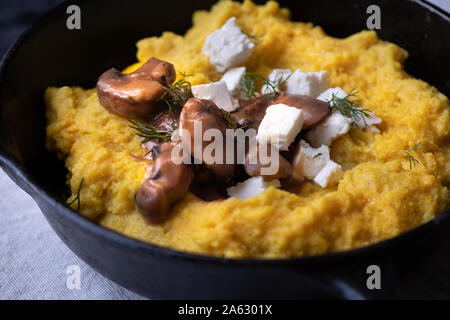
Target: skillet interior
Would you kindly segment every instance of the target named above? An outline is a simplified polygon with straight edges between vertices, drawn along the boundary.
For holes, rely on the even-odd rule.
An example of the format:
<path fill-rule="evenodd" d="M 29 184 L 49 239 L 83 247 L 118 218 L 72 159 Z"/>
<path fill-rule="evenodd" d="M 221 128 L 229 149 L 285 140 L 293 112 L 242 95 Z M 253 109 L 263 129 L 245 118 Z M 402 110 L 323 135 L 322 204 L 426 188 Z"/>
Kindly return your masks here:
<path fill-rule="evenodd" d="M 83 218 L 61 207 L 66 190 L 65 181 L 66 170 L 62 162 L 58 162 L 53 154 L 47 152 L 44 147 L 45 127 L 43 92 L 47 86 L 80 85 L 84 87 L 93 87 L 99 74 L 112 66 L 122 68 L 134 61 L 136 41 L 149 35 L 158 35 L 167 29 L 182 34 L 190 25 L 190 18 L 193 11 L 209 7 L 216 1 L 177 2 L 177 10 L 173 10 L 173 3 L 133 0 L 126 3 L 106 1 L 77 1 L 82 9 L 82 30 L 70 31 L 65 26 L 67 4 L 63 4 L 35 25 L 15 46 L 3 63 L 0 93 L 2 113 L 0 128 L 0 144 L 3 154 L 7 153 L 23 164 L 34 185 L 32 189 L 27 181 L 20 181 L 14 168 L 8 167 L 7 171 L 35 197 L 52 225 L 56 227 L 58 234 L 67 242 L 71 243 L 64 226 L 70 227 L 74 220 L 79 222 L 80 232 L 90 224 Z M 359 1 L 354 4 L 345 4 L 332 1 L 319 0 L 314 2 L 280 1 L 282 6 L 290 8 L 294 20 L 311 21 L 323 27 L 327 33 L 333 36 L 344 37 L 365 28 L 365 10 L 369 4 L 377 3 L 382 9 L 382 28 L 379 32 L 380 38 L 394 42 L 408 50 L 412 54 L 406 63 L 406 71 L 434 85 L 448 96 L 450 92 L 450 82 L 447 78 L 450 62 L 447 57 L 450 47 L 450 42 L 441 41 L 450 33 L 449 18 L 429 6 L 425 11 L 423 4 L 404 0 L 393 5 L 391 1 Z M 81 245 L 73 250 L 100 270 L 99 262 L 86 257 L 86 250 Z M 49 211 L 66 211 L 62 217 L 71 215 L 70 222 L 55 221 Z M 115 277 L 112 272 L 104 269 L 100 271 L 131 288 L 148 295 L 144 288 L 137 288 Z M 329 255 L 330 259 L 372 252 L 370 248 L 343 254 Z M 422 233 L 442 223 L 446 215 L 424 227 Z M 39 199 L 43 189 L 57 201 L 57 205 L 50 199 Z M 112 232 L 106 232 L 102 235 L 109 241 L 127 241 L 111 236 Z M 133 242 L 141 250 L 154 250 L 154 246 Z M 205 258 L 204 263 L 214 263 L 221 259 Z M 196 260 L 197 256 L 180 254 L 183 258 Z M 393 240 L 372 248 L 385 248 Z M 318 261 L 315 257 L 293 261 Z M 272 265 L 284 265 L 275 260 Z M 171 250 L 161 249 L 172 256 Z M 407 235 L 394 240 L 408 239 Z M 133 271 L 133 264 L 129 263 L 128 268 Z M 420 235 L 418 230 L 410 234 Z M 87 244 L 86 240 L 81 240 L 80 244 Z M 172 292 L 171 297 L 181 294 Z M 167 295 L 168 291 L 159 294 Z M 243 266 L 250 266 L 244 262 Z"/>

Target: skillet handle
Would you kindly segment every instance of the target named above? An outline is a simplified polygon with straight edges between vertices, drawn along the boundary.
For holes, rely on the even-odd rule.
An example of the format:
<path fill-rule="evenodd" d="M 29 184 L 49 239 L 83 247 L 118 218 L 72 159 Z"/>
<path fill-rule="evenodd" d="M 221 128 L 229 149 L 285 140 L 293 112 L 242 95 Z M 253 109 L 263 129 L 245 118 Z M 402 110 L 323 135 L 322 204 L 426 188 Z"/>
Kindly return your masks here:
<path fill-rule="evenodd" d="M 378 253 L 359 257 L 352 262 L 347 262 L 348 270 L 342 265 L 336 268 L 337 272 L 334 277 L 329 277 L 329 282 L 338 296 L 344 299 L 398 299 L 403 298 L 406 292 L 412 292 L 417 296 L 430 297 L 429 292 L 424 292 L 419 288 L 424 285 L 438 296 L 445 284 L 436 274 L 436 269 L 427 267 L 430 263 L 433 264 L 448 252 L 446 244 L 450 238 L 449 234 L 450 226 L 449 212 L 442 214 L 426 224 L 404 235 L 393 244 L 392 239 L 390 244 L 383 247 Z M 368 290 L 367 283 L 374 271 L 367 268 L 372 265 L 379 266 L 381 289 Z M 415 285 L 418 289 L 411 288 L 405 291 L 403 287 L 410 277 L 422 279 Z"/>
<path fill-rule="evenodd" d="M 381 277 L 381 285 L 379 289 L 375 288 L 369 289 L 367 283 L 370 276 L 370 274 L 366 274 L 363 278 L 355 274 L 352 278 L 340 276 L 329 279 L 329 282 L 336 297 L 345 300 L 368 300 L 391 299 L 397 299 L 399 298 L 394 288 L 394 279 L 383 279 L 383 274 Z"/>
<path fill-rule="evenodd" d="M 395 290 L 400 271 L 398 261 L 387 254 L 375 255 L 357 255 L 349 259 L 337 258 L 330 267 L 330 262 L 316 268 L 316 275 L 321 283 L 325 284 L 332 295 L 338 299 L 351 300 L 367 300 L 390 299 L 398 299 L 399 297 Z"/>
<path fill-rule="evenodd" d="M 276 299 L 319 299 L 366 300 L 389 299 L 399 299 L 398 295 L 395 290 L 399 272 L 398 264 L 392 259 L 384 255 L 378 256 L 371 255 L 365 257 L 360 254 L 344 255 L 339 256 L 307 258 L 294 263 L 276 267 L 276 271 L 270 273 L 265 269 L 264 274 L 265 284 L 275 292 Z M 380 269 L 380 277 L 381 289 L 370 289 L 367 285 L 373 283 L 371 277 L 373 273 L 368 267 L 376 264 Z"/>

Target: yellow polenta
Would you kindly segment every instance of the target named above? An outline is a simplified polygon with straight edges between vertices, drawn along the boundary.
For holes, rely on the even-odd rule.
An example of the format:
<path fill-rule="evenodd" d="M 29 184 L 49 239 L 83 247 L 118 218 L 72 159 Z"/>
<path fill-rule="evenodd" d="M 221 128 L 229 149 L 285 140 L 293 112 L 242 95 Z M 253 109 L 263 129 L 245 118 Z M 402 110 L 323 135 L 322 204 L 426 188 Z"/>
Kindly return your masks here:
<path fill-rule="evenodd" d="M 126 70 L 130 72 L 152 57 L 170 61 L 180 71 L 193 76 L 189 80 L 194 84 L 217 81 L 221 76 L 200 51 L 206 37 L 232 17 L 237 17 L 237 24 L 248 34 L 256 35 L 256 49 L 246 65 L 247 69 L 267 76 L 275 68 L 301 69 L 306 72 L 327 70 L 331 87 L 339 86 L 348 92 L 354 88 L 358 90 L 361 105 L 375 112 L 383 121 L 379 127 L 382 133 L 377 135 L 369 131 L 355 130 L 332 143 L 332 158 L 347 170 L 338 187 L 323 189 L 307 182 L 294 194 L 271 187 L 259 196 L 246 200 L 231 198 L 223 201 L 205 202 L 190 194 L 175 206 L 168 221 L 159 226 L 147 225 L 135 208 L 134 196 L 144 176 L 144 165 L 133 157 L 144 155 L 138 138 L 125 120 L 108 112 L 99 104 L 95 90 L 84 90 L 80 88 L 49 88 L 46 93 L 48 128 L 47 147 L 65 157 L 69 171 L 68 182 L 75 194 L 83 177 L 84 183 L 81 193 L 81 213 L 107 227 L 134 238 L 185 251 L 229 257 L 261 257 L 268 258 L 312 255 L 355 248 L 395 236 L 428 221 L 449 207 L 450 161 L 450 115 L 449 100 L 427 83 L 413 78 L 403 71 L 403 65 L 408 53 L 394 44 L 379 40 L 375 32 L 364 31 L 343 39 L 328 37 L 319 26 L 290 21 L 288 9 L 280 9 L 275 1 L 260 7 L 247 0 L 244 4 L 225 1 L 214 6 L 211 12 L 202 11 L 194 14 L 192 27 L 183 37 L 167 31 L 160 37 L 151 37 L 138 42 L 137 63 Z M 412 169 L 404 152 L 420 142 L 426 142 L 413 156 L 421 162 Z"/>

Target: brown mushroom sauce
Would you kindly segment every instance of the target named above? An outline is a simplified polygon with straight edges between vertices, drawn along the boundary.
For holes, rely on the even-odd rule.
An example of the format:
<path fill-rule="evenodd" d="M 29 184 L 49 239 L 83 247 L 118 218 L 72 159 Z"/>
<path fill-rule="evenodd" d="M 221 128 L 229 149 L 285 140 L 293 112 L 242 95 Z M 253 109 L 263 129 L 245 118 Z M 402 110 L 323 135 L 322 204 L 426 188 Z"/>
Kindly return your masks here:
<path fill-rule="evenodd" d="M 240 107 L 231 114 L 231 122 L 213 101 L 194 98 L 188 99 L 179 114 L 171 113 L 161 98 L 175 80 L 175 70 L 172 64 L 152 58 L 140 68 L 131 74 L 122 74 L 114 68 L 104 73 L 99 79 L 97 87 L 100 102 L 107 110 L 129 119 L 145 120 L 157 128 L 164 131 L 178 129 L 180 133 L 179 141 L 183 141 L 183 129 L 190 134 L 191 146 L 194 146 L 194 121 L 200 121 L 202 125 L 202 135 L 207 129 L 216 128 L 225 136 L 225 130 L 241 128 L 257 130 L 269 106 L 275 104 L 284 104 L 301 109 L 304 114 L 304 129 L 310 128 L 323 120 L 329 115 L 330 111 L 327 103 L 308 96 L 283 94 L 263 95 L 247 100 L 239 100 Z M 135 201 L 137 207 L 149 223 L 159 223 L 165 220 L 174 204 L 190 191 L 206 201 L 226 198 L 226 187 L 253 176 L 261 176 L 261 169 L 271 164 L 263 165 L 258 161 L 254 164 L 250 164 L 249 157 L 250 152 L 249 147 L 245 146 L 246 153 L 243 165 L 226 164 L 225 158 L 227 150 L 224 143 L 223 164 L 176 164 L 172 161 L 171 152 L 179 142 L 163 140 L 152 140 L 154 159 L 148 165 L 146 177 L 136 194 Z M 288 182 L 292 171 L 292 152 L 282 152 L 279 158 L 279 170 L 269 178 L 273 179 L 283 179 Z M 212 142 L 202 142 L 202 150 Z M 299 139 L 290 148 L 294 151 Z"/>

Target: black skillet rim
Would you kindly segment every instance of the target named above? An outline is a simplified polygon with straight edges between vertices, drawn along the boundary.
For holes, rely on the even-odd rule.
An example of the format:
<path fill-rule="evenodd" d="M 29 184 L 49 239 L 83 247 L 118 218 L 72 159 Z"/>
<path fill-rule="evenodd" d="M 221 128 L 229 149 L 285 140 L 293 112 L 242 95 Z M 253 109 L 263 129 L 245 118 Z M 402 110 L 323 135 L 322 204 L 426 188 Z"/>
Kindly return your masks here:
<path fill-rule="evenodd" d="M 450 219 L 450 209 L 425 224 L 397 236 L 371 245 L 340 252 L 330 253 L 313 256 L 272 259 L 226 258 L 186 252 L 160 246 L 135 239 L 106 228 L 92 221 L 69 208 L 61 200 L 54 198 L 47 189 L 39 185 L 38 181 L 29 173 L 28 169 L 24 167 L 12 156 L 0 148 L 0 163 L 11 171 L 13 176 L 17 178 L 26 185 L 27 192 L 40 198 L 51 205 L 67 219 L 84 229 L 106 240 L 116 242 L 122 246 L 135 250 L 146 251 L 156 256 L 162 256 L 197 262 L 239 266 L 258 266 L 269 265 L 278 266 L 295 264 L 307 266 L 331 261 L 335 262 L 353 258 L 357 256 L 376 253 L 419 237 L 446 221 Z M 13 57 L 27 39 L 31 36 L 50 19 L 60 13 L 61 9 L 69 4 L 70 0 L 65 0 L 42 16 L 29 26 L 25 30 L 9 48 L 0 62 L 0 86 L 4 79 L 6 70 Z M 450 16 L 447 12 L 425 0 L 410 0 L 437 14 L 450 23 Z"/>

